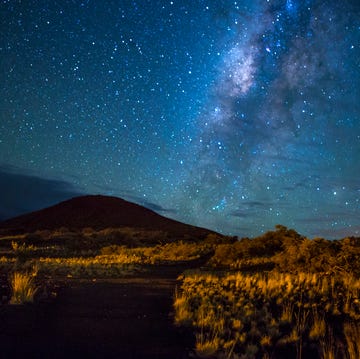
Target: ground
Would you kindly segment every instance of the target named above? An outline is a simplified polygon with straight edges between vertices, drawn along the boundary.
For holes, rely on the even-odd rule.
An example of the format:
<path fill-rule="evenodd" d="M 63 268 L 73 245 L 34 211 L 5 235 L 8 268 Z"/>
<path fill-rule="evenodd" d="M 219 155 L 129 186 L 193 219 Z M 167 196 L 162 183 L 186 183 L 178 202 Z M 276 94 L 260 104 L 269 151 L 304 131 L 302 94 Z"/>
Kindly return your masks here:
<path fill-rule="evenodd" d="M 69 279 L 64 282 L 56 300 L 49 303 L 21 306 L 0 306 L 0 358 L 117 358 L 182 359 L 191 357 L 191 350 L 194 346 L 194 339 L 191 333 L 183 331 L 173 325 L 172 303 L 177 283 L 176 277 L 186 268 L 165 266 L 153 268 L 154 270 L 131 277 L 114 279 Z"/>

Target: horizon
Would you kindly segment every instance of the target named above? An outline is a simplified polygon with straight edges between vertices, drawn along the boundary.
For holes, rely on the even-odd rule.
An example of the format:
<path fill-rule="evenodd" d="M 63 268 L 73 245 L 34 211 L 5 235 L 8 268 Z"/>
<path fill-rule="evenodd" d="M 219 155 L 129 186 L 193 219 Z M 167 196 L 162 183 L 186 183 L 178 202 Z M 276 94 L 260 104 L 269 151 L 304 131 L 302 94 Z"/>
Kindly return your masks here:
<path fill-rule="evenodd" d="M 117 199 L 133 204 L 138 205 L 155 213 L 165 218 L 174 220 L 174 218 L 161 213 L 160 214 L 161 210 L 155 209 L 156 205 L 148 203 L 147 205 L 134 202 L 125 199 L 120 197 L 113 196 L 100 194 L 78 194 L 74 196 L 49 205 L 45 207 L 41 207 L 37 209 L 18 214 L 18 215 L 6 218 L 0 218 L 0 223 L 20 217 L 37 212 L 60 205 L 63 203 L 86 197 L 97 197 Z M 254 239 L 262 235 L 272 231 L 276 231 L 281 227 L 289 230 L 293 230 L 302 236 L 309 239 L 323 238 L 327 240 L 341 240 L 348 237 L 356 237 L 356 235 L 349 235 L 341 237 L 332 237 L 334 238 L 316 236 L 312 238 L 310 238 L 303 233 L 299 233 L 295 228 L 288 228 L 285 224 L 278 223 L 273 228 L 269 228 L 249 238 Z M 214 231 L 214 232 L 224 236 L 228 236 L 232 237 L 233 235 Z M 242 236 L 234 235 L 240 240 L 244 238 L 248 238 L 248 236 Z M 202 227 L 198 227 L 196 228 L 212 231 L 210 228 Z M 190 223 L 178 222 L 187 225 L 193 225 Z M 141 225 L 141 221 L 139 221 L 139 225 Z"/>
<path fill-rule="evenodd" d="M 358 178 L 360 164 L 360 4 L 354 0 L 344 2 L 319 0 L 218 1 L 129 1 L 79 2 L 66 0 L 56 4 L 41 0 L 23 3 L 3 2 L 0 6 L 0 55 L 3 60 L 0 67 L 0 198 L 0 220 L 47 207 L 77 195 L 92 194 L 111 195 L 142 205 L 166 217 L 228 235 L 255 237 L 281 224 L 308 237 L 340 238 L 360 235 L 360 184 Z"/>

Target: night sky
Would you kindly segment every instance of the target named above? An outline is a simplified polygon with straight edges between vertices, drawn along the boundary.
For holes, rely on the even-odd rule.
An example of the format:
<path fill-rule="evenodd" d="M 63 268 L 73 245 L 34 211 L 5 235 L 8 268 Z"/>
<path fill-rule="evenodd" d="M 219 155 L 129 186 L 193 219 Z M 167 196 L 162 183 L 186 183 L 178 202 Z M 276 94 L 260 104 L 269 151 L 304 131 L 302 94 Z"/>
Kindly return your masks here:
<path fill-rule="evenodd" d="M 85 1 L 1 0 L 0 9 L 0 219 L 49 205 L 81 193 L 114 195 L 145 205 L 163 215 L 231 235 L 248 236 L 258 235 L 280 223 L 310 237 L 340 238 L 360 234 L 360 0 L 260 0 L 218 1 L 193 0 Z"/>

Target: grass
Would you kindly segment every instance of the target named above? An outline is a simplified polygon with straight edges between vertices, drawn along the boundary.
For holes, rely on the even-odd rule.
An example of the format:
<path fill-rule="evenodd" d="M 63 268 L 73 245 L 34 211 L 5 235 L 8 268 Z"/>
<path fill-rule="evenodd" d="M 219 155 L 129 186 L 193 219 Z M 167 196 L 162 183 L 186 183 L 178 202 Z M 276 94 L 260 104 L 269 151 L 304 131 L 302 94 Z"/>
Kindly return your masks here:
<path fill-rule="evenodd" d="M 124 246 L 119 246 L 115 245 L 102 248 L 101 253 L 105 255 L 111 255 L 124 256 L 128 258 L 127 261 L 130 259 L 138 264 L 161 264 L 174 262 L 195 260 L 212 252 L 213 246 L 209 244 L 203 243 L 196 244 L 194 243 L 187 243 L 180 241 L 181 242 L 170 243 L 148 247 L 128 248 Z"/>
<path fill-rule="evenodd" d="M 344 333 L 346 341 L 348 353 L 348 359 L 356 359 L 360 358 L 360 323 L 349 322 L 345 322 L 347 323 L 344 323 Z"/>
<path fill-rule="evenodd" d="M 115 277 L 128 274 L 140 269 L 140 267 L 136 265 L 142 262 L 137 256 L 117 255 L 110 256 L 105 255 L 103 256 L 89 257 L 85 258 L 83 257 L 61 258 L 39 258 L 38 261 L 40 273 L 58 276 L 87 277 Z"/>
<path fill-rule="evenodd" d="M 198 357 L 201 358 L 208 358 L 214 356 L 220 347 L 219 338 L 215 336 L 213 338 L 209 339 L 204 338 L 204 336 L 198 333 L 197 337 L 195 350 Z"/>
<path fill-rule="evenodd" d="M 207 264 L 208 272 L 192 271 L 182 277 L 183 281 L 182 287 L 174 296 L 175 324 L 193 329 L 196 340 L 195 351 L 198 357 L 274 359 L 278 357 L 333 359 L 351 359 L 360 358 L 360 238 L 349 237 L 335 242 L 319 238 L 310 240 L 283 226 L 277 226 L 275 230 L 253 239 L 245 238 L 238 241 L 213 235 L 200 242 L 190 238 L 179 242 L 160 231 L 149 231 L 127 228 L 96 231 L 90 229 L 74 232 L 65 229 L 53 232 L 44 231 L 19 237 L 7 237 L 0 241 L 3 256 L 0 260 L 0 271 L 15 272 L 11 278 L 13 293 L 12 303 L 32 301 L 36 290 L 31 274 L 24 274 L 36 262 L 41 275 L 79 278 L 116 277 L 125 275 L 157 265 L 178 264 L 182 262 L 211 257 Z"/>
<path fill-rule="evenodd" d="M 116 277 L 129 274 L 146 269 L 151 265 L 175 264 L 181 262 L 191 261 L 208 255 L 212 250 L 213 245 L 207 244 L 199 244 L 178 242 L 148 247 L 141 247 L 131 248 L 124 246 L 114 245 L 103 247 L 100 251 L 90 250 L 89 251 L 83 250 L 84 256 L 76 252 L 74 256 L 70 256 L 60 250 L 56 250 L 51 246 L 44 248 L 12 242 L 13 257 L 0 257 L 0 269 L 6 272 L 13 270 L 21 271 L 28 270 L 36 262 L 39 268 L 39 272 L 44 275 L 82 277 Z M 42 256 L 48 252 L 50 256 Z M 60 256 L 61 252 L 64 256 Z"/>
<path fill-rule="evenodd" d="M 309 334 L 309 338 L 312 340 L 317 340 L 325 337 L 326 333 L 326 324 L 325 319 L 324 317 L 319 315 L 317 311 L 315 311 L 313 315 L 313 323 L 310 330 Z"/>
<path fill-rule="evenodd" d="M 32 303 L 34 300 L 34 296 L 37 290 L 34 281 L 34 274 L 16 272 L 11 275 L 10 282 L 12 291 L 12 295 L 10 300 L 10 304 L 19 304 Z"/>
<path fill-rule="evenodd" d="M 181 290 L 177 295 L 174 302 L 176 324 L 193 328 L 197 339 L 196 348 L 202 348 L 202 356 L 217 344 L 218 357 L 236 358 L 238 356 L 259 358 L 266 357 L 276 357 L 277 352 L 286 350 L 290 353 L 288 357 L 303 358 L 309 355 L 308 348 L 317 347 L 323 358 L 332 358 L 338 346 L 349 347 L 348 358 L 359 358 L 360 340 L 360 307 L 358 299 L 360 295 L 360 280 L 346 276 L 330 276 L 304 273 L 290 274 L 271 272 L 254 274 L 234 273 L 222 275 L 200 273 L 190 274 L 184 278 Z M 330 343 L 327 339 L 333 331 L 333 326 L 344 325 L 343 333 L 338 333 Z"/>
<path fill-rule="evenodd" d="M 35 261 L 39 267 L 39 272 L 44 275 L 57 276 L 88 277 L 116 277 L 125 275 L 146 269 L 151 265 L 155 265 L 174 264 L 198 259 L 204 256 L 208 256 L 213 250 L 214 245 L 207 243 L 191 243 L 182 241 L 148 246 L 130 247 L 123 245 L 110 245 L 97 249 L 93 249 L 85 247 L 80 250 L 78 248 L 72 251 L 68 248 L 62 247 L 49 239 L 43 246 L 24 243 L 23 241 L 12 241 L 8 250 L 8 255 L 0 257 L 0 270 L 5 272 L 18 271 L 27 271 Z M 106 235 L 112 235 L 119 234 L 114 230 L 101 232 L 101 239 Z M 47 235 L 52 238 L 55 234 Z"/>
<path fill-rule="evenodd" d="M 93 276 L 110 277 L 122 275 L 141 270 L 144 265 L 154 265 L 174 263 L 181 261 L 187 261 L 196 259 L 208 253 L 209 246 L 182 243 L 180 242 L 150 247 L 130 248 L 115 245 L 106 247 L 101 250 L 103 254 L 92 257 L 48 258 L 39 258 L 38 260 L 41 272 L 59 275 L 70 275 L 79 277 L 86 276 Z"/>

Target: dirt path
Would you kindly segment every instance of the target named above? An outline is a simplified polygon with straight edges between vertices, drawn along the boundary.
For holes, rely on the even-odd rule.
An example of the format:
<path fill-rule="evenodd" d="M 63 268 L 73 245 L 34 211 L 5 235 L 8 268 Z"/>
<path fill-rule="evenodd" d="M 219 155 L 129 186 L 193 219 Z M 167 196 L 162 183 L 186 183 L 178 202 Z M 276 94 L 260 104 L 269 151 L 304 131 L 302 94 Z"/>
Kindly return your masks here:
<path fill-rule="evenodd" d="M 88 280 L 70 280 L 61 292 L 56 302 L 51 304 L 17 308 L 8 306 L 0 309 L 0 358 L 40 358 L 123 358 L 180 359 L 187 358 L 194 344 L 192 335 L 173 326 L 172 303 L 177 276 L 182 270 L 171 268 L 165 269 L 131 278 L 92 281 Z"/>

